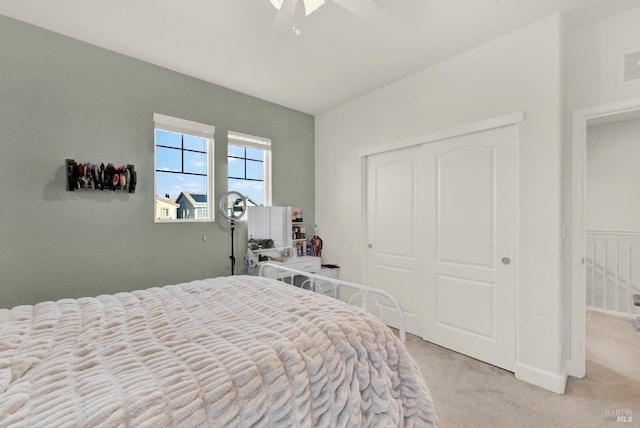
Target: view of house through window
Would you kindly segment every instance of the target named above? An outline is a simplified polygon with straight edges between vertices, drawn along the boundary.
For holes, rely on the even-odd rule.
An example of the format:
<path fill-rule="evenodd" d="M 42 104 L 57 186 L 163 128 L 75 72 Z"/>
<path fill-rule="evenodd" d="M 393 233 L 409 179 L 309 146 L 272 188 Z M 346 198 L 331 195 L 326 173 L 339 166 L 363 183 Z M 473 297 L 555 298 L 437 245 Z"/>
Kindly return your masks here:
<path fill-rule="evenodd" d="M 248 197 L 251 204 L 258 205 L 271 205 L 271 142 L 267 139 L 229 131 L 228 136 L 228 190 L 238 192 Z"/>
<path fill-rule="evenodd" d="M 212 221 L 213 177 L 212 171 L 213 159 L 213 138 L 215 127 L 159 114 L 154 114 L 155 130 L 155 217 L 156 222 L 175 221 Z"/>

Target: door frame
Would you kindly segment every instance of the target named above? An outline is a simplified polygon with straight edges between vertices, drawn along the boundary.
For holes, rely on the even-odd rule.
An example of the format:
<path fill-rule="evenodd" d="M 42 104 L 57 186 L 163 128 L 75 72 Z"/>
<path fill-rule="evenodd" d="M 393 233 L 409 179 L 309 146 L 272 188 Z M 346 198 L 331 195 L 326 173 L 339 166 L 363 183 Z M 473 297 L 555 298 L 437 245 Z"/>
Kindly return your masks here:
<path fill-rule="evenodd" d="M 586 300 L 586 275 L 584 267 L 584 260 L 586 247 L 585 234 L 586 164 L 587 128 L 589 120 L 636 112 L 640 112 L 640 97 L 627 100 L 610 103 L 574 110 L 572 125 L 572 181 L 571 185 L 572 197 L 571 240 L 571 275 L 572 280 L 571 303 L 571 355 L 567 363 L 567 374 L 579 378 L 584 378 L 586 371 L 586 351 L 585 347 L 586 325 L 586 316 L 585 312 Z"/>

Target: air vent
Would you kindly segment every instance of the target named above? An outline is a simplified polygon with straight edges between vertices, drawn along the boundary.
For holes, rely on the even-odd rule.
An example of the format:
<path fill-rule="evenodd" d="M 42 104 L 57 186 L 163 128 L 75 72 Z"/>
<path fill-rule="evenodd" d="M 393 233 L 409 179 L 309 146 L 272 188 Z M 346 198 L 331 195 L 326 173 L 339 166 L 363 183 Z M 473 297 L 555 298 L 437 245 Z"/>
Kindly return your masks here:
<path fill-rule="evenodd" d="M 640 51 L 630 53 L 623 55 L 623 74 L 622 78 L 624 83 L 636 80 L 640 80 Z"/>

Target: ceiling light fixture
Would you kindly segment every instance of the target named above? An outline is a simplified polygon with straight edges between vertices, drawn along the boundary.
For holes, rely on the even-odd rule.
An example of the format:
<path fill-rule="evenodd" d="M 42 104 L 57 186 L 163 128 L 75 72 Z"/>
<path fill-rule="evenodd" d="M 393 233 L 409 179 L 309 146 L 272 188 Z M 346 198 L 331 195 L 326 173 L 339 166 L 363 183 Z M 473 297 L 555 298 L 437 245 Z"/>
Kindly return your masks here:
<path fill-rule="evenodd" d="M 304 6 L 305 16 L 309 15 L 315 11 L 321 6 L 325 3 L 325 0 L 301 0 Z M 285 0 L 270 0 L 271 3 L 276 9 L 280 10 Z M 299 0 L 287 0 L 290 1 L 294 1 L 298 2 Z"/>
<path fill-rule="evenodd" d="M 293 33 L 298 36 L 302 33 L 297 24 L 298 14 L 300 4 L 301 4 L 306 16 L 308 16 L 322 6 L 325 2 L 325 0 L 286 0 L 287 2 L 285 5 L 285 0 L 269 0 L 273 6 L 275 8 L 279 11 L 280 17 L 285 19 L 289 18 L 293 21 L 292 26 Z"/>

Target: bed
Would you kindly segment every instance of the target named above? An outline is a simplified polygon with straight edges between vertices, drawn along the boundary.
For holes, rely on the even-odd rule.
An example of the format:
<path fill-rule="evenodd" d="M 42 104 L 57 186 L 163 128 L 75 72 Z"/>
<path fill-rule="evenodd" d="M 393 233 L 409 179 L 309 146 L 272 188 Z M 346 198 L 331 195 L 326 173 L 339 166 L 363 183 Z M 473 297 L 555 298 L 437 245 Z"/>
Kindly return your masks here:
<path fill-rule="evenodd" d="M 292 286 L 273 279 L 254 276 L 230 276 L 99 297 L 62 300 L 0 310 L 0 427 L 105 427 L 294 426 L 298 427 L 371 426 L 438 426 L 430 395 L 417 366 L 399 337 L 368 312 L 332 298 Z"/>

